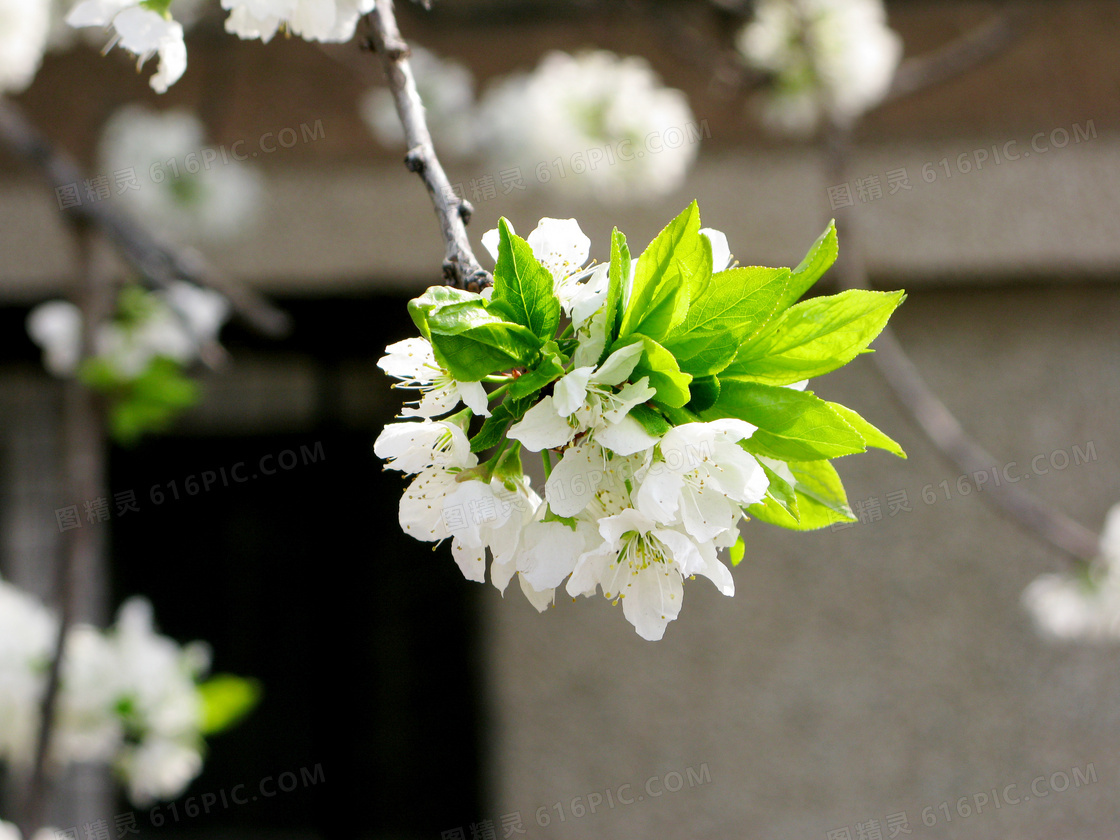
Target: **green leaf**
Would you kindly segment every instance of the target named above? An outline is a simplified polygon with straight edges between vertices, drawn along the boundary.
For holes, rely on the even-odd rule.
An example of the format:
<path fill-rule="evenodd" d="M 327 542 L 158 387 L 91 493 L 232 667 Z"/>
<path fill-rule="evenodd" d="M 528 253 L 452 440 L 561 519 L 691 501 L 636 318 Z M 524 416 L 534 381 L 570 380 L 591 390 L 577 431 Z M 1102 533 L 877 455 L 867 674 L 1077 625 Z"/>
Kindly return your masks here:
<path fill-rule="evenodd" d="M 745 543 L 741 533 L 735 542 L 731 547 L 729 552 L 731 563 L 733 567 L 737 566 L 742 560 L 745 554 Z"/>
<path fill-rule="evenodd" d="M 502 481 L 505 487 L 512 492 L 517 492 L 517 482 L 523 478 L 524 472 L 520 456 L 521 444 L 517 441 L 513 441 L 511 445 L 504 449 L 493 468 L 492 475 Z"/>
<path fill-rule="evenodd" d="M 734 359 L 740 345 L 765 327 L 773 316 L 790 276 L 789 270 L 784 268 L 746 267 L 726 270 L 714 275 L 709 286 L 698 298 L 693 300 L 684 320 L 662 343 L 679 359 L 682 369 L 696 376 L 704 376 L 720 372 Z"/>
<path fill-rule="evenodd" d="M 522 398 L 534 394 L 542 388 L 564 375 L 564 363 L 555 342 L 548 342 L 542 350 L 541 361 L 531 370 L 514 380 L 509 389 L 509 394 L 516 398 Z"/>
<path fill-rule="evenodd" d="M 541 340 L 526 327 L 506 321 L 486 309 L 481 298 L 475 300 L 445 305 L 427 314 L 425 321 L 437 360 L 456 379 L 462 381 L 478 381 L 488 375 L 515 367 L 527 366 L 538 356 Z"/>
<path fill-rule="evenodd" d="M 799 517 L 795 518 L 769 495 L 763 503 L 750 506 L 747 511 L 757 519 L 788 529 L 802 531 L 815 530 L 839 523 L 855 521 L 847 502 L 846 495 L 839 477 L 832 465 L 826 460 L 788 463 L 795 478 L 795 491 Z"/>
<path fill-rule="evenodd" d="M 535 401 L 530 398 L 518 399 L 508 394 L 503 402 L 491 410 L 491 415 L 485 419 L 480 429 L 470 441 L 471 452 L 481 452 L 497 445 L 511 424 L 522 417 Z"/>
<path fill-rule="evenodd" d="M 527 328 L 543 341 L 554 337 L 560 318 L 560 302 L 554 291 L 552 274 L 540 264 L 527 241 L 512 232 L 506 219 L 501 217 L 498 226 L 500 239 L 497 262 L 495 266 L 491 306 L 501 308 L 510 320 Z"/>
<path fill-rule="evenodd" d="M 828 402 L 830 406 L 863 437 L 867 446 L 882 449 L 904 459 L 908 457 L 900 445 L 853 410 L 840 404 Z"/>
<path fill-rule="evenodd" d="M 801 461 L 825 459 L 866 451 L 863 438 L 825 402 L 811 393 L 781 387 L 721 378 L 721 393 L 714 407 L 703 414 L 705 419 L 724 417 L 740 418 L 759 428 L 743 445 L 752 453 L 780 459 Z"/>
<path fill-rule="evenodd" d="M 630 410 L 629 416 L 633 418 L 650 434 L 657 437 L 661 437 L 671 429 L 670 425 L 660 413 L 646 404 L 640 404 Z"/>
<path fill-rule="evenodd" d="M 831 220 L 827 228 L 815 242 L 799 265 L 792 270 L 790 282 L 783 295 L 778 307 L 778 312 L 786 309 L 802 297 L 836 260 L 838 253 L 838 244 L 835 221 Z"/>
<path fill-rule="evenodd" d="M 718 399 L 720 391 L 720 381 L 715 375 L 698 378 L 694 378 L 689 387 L 690 395 L 690 400 L 687 406 L 691 411 L 701 412 L 711 407 Z"/>
<path fill-rule="evenodd" d="M 606 346 L 610 346 L 618 336 L 622 315 L 622 303 L 624 292 L 630 278 L 632 260 L 625 236 L 615 227 L 612 232 L 611 247 L 611 258 L 608 279 L 608 289 L 606 299 Z"/>
<path fill-rule="evenodd" d="M 797 522 L 800 518 L 797 505 L 796 493 L 794 485 L 790 483 L 767 464 L 760 460 L 760 464 L 769 481 L 767 494 Z"/>
<path fill-rule="evenodd" d="M 810 299 L 788 309 L 754 339 L 742 347 L 734 361 L 725 370 L 722 376 L 748 379 L 775 385 L 796 382 L 830 372 L 850 362 L 865 349 L 884 328 L 891 314 L 905 298 L 905 292 L 875 292 L 863 290 L 849 290 L 836 295 Z"/>
<path fill-rule="evenodd" d="M 430 332 L 428 328 L 428 318 L 446 307 L 471 302 L 482 303 L 481 297 L 477 294 L 447 286 L 434 286 L 427 289 L 423 294 L 409 302 L 408 307 L 409 314 L 420 332 L 425 338 L 430 338 Z"/>
<path fill-rule="evenodd" d="M 255 680 L 228 675 L 217 675 L 197 686 L 202 705 L 202 720 L 200 726 L 200 733 L 207 736 L 229 729 L 247 716 L 259 702 L 261 695 L 261 685 Z"/>
<path fill-rule="evenodd" d="M 674 356 L 657 342 L 648 336 L 635 334 L 628 337 L 618 345 L 611 348 L 611 352 L 640 340 L 644 345 L 644 351 L 628 380 L 634 382 L 644 376 L 649 377 L 649 383 L 657 392 L 652 402 L 677 408 L 685 406 L 690 400 L 689 386 L 692 376 L 681 371 Z"/>
<path fill-rule="evenodd" d="M 639 333 L 659 340 L 684 319 L 688 311 L 690 287 L 698 283 L 697 276 L 711 275 L 711 250 L 709 241 L 699 233 L 700 225 L 699 212 L 695 200 L 690 206 L 660 232 L 641 255 L 634 270 L 629 299 L 624 310 L 619 331 L 620 338 Z"/>

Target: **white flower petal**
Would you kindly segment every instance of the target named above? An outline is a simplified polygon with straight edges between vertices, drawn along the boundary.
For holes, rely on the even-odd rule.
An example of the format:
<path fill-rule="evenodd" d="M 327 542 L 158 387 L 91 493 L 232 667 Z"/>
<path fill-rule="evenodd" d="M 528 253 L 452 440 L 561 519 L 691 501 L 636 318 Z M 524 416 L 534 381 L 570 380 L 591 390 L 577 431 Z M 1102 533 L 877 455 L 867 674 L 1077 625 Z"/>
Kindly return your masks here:
<path fill-rule="evenodd" d="M 729 268 L 732 260 L 726 235 L 719 231 L 711 228 L 701 228 L 700 233 L 708 239 L 711 245 L 713 261 L 713 274 Z"/>
<path fill-rule="evenodd" d="M 487 394 L 481 382 L 459 382 L 458 387 L 459 396 L 475 416 L 490 417 Z"/>
<path fill-rule="evenodd" d="M 526 449 L 537 452 L 566 445 L 573 437 L 574 431 L 568 424 L 567 420 L 557 412 L 552 397 L 546 397 L 535 405 L 516 423 L 507 432 L 507 438 L 520 441 Z"/>
<path fill-rule="evenodd" d="M 596 432 L 595 439 L 604 447 L 620 455 L 630 455 L 651 448 L 657 443 L 658 439 L 650 434 L 635 420 L 629 416 L 625 416 L 617 423 L 609 424 L 604 428 Z"/>
<path fill-rule="evenodd" d="M 590 239 L 583 233 L 575 219 L 562 219 L 542 218 L 533 232 L 529 234 L 527 241 L 538 260 L 553 276 L 554 280 L 558 281 L 578 271 L 587 260 L 590 249 Z"/>
<path fill-rule="evenodd" d="M 546 484 L 546 498 L 552 511 L 560 516 L 570 517 L 579 514 L 589 503 L 605 479 L 605 456 L 600 447 L 592 443 L 585 443 L 566 450 L 561 460 L 554 468 Z"/>
<path fill-rule="evenodd" d="M 591 380 L 598 384 L 616 386 L 625 381 L 633 371 L 641 357 L 644 347 L 643 343 L 637 342 L 621 348 L 613 352 L 596 371 Z"/>
<path fill-rule="evenodd" d="M 478 582 L 484 582 L 486 569 L 485 558 L 485 548 L 468 546 L 461 543 L 459 539 L 455 538 L 452 543 L 452 552 L 456 563 L 466 579 Z"/>
<path fill-rule="evenodd" d="M 559 379 L 554 388 L 554 404 L 557 412 L 563 417 L 567 417 L 584 405 L 587 395 L 587 385 L 595 369 L 591 367 L 584 367 L 574 369 Z"/>

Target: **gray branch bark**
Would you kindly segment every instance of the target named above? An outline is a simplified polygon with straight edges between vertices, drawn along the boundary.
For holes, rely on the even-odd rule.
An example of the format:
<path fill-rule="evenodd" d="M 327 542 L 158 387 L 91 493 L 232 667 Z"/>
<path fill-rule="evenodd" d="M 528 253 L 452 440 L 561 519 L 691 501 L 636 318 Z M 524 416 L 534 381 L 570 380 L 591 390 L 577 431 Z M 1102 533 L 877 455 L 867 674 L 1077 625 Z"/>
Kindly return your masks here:
<path fill-rule="evenodd" d="M 432 201 L 446 247 L 443 271 L 446 284 L 473 291 L 479 291 L 492 283 L 491 274 L 481 268 L 472 251 L 466 231 L 466 225 L 473 211 L 469 202 L 455 195 L 435 151 L 409 61 L 410 52 L 398 29 L 391 0 L 379 0 L 369 18 L 372 28 L 370 46 L 379 55 L 404 131 L 408 150 L 405 160 L 407 168 L 421 177 Z"/>

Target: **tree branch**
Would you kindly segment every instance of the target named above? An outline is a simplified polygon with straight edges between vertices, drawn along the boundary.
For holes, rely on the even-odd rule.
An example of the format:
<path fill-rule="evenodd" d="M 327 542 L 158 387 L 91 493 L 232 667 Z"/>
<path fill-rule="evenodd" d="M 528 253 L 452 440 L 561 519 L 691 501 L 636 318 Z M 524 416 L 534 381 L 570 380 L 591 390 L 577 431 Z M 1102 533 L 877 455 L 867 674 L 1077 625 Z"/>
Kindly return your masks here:
<path fill-rule="evenodd" d="M 88 224 L 100 232 L 148 283 L 158 288 L 166 288 L 174 281 L 185 281 L 217 290 L 227 297 L 235 313 L 260 333 L 273 337 L 282 337 L 289 329 L 289 316 L 252 289 L 222 274 L 194 249 L 177 248 L 162 241 L 142 226 L 104 202 L 88 202 L 62 211 L 71 224 Z M 52 187 L 56 188 L 83 182 L 82 172 L 71 159 L 53 147 L 51 143 L 29 124 L 13 103 L 0 97 L 0 142 L 15 154 L 40 168 Z"/>
<path fill-rule="evenodd" d="M 473 211 L 469 202 L 455 195 L 435 151 L 409 61 L 410 50 L 398 30 L 391 0 L 378 0 L 374 11 L 368 16 L 372 29 L 369 45 L 379 56 L 404 130 L 408 151 L 404 161 L 407 168 L 421 177 L 432 201 L 446 247 L 443 271 L 446 284 L 477 292 L 492 283 L 491 275 L 481 268 L 471 248 L 465 227 Z"/>
<path fill-rule="evenodd" d="M 45 692 L 40 701 L 39 725 L 31 774 L 21 821 L 24 837 L 29 837 L 46 823 L 49 761 L 68 637 L 80 611 L 83 594 L 88 597 L 88 586 L 103 566 L 104 538 L 103 528 L 81 527 L 67 530 L 55 571 L 54 598 L 59 610 L 57 632 L 47 674 Z M 64 385 L 63 426 L 64 486 L 69 499 L 93 499 L 106 496 L 106 441 L 101 407 L 96 394 L 72 377 Z M 80 276 L 73 296 L 82 313 L 82 354 L 85 359 L 93 353 L 97 328 L 113 310 L 113 285 L 94 265 L 93 251 L 96 234 L 88 225 L 82 224 L 73 229 L 79 250 Z"/>
<path fill-rule="evenodd" d="M 903 61 L 898 68 L 888 92 L 880 105 L 906 97 L 954 78 L 977 66 L 1000 53 L 1018 38 L 1026 28 L 1033 14 L 1033 10 L 1019 8 L 1002 13 L 935 50 Z"/>
<path fill-rule="evenodd" d="M 941 454 L 965 474 L 970 475 L 988 470 L 999 461 L 970 436 L 952 413 L 926 383 L 900 343 L 893 329 L 888 325 L 874 343 L 873 362 L 902 405 Z M 984 495 L 1014 520 L 1072 558 L 1087 563 L 1099 556 L 1099 536 L 1014 484 L 987 484 Z M 835 269 L 841 288 L 870 288 L 853 206 L 836 210 L 838 228 L 843 242 Z M 849 179 L 849 131 L 833 124 L 825 140 L 825 146 L 829 183 L 846 183 Z"/>

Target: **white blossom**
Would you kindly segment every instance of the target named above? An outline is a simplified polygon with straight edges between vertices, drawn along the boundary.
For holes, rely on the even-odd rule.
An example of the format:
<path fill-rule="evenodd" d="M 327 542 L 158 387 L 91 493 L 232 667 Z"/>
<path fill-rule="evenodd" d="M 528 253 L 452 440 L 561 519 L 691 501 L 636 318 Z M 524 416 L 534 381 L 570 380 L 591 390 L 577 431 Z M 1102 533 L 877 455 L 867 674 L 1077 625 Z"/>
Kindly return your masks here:
<path fill-rule="evenodd" d="M 182 25 L 168 17 L 140 5 L 140 0 L 84 0 L 71 9 L 67 17 L 67 24 L 76 28 L 95 26 L 111 28 L 115 31 L 108 47 L 118 45 L 137 56 L 139 69 L 151 56 L 159 54 L 159 67 L 148 83 L 158 93 L 163 93 L 183 75 L 188 64 Z"/>
<path fill-rule="evenodd" d="M 768 487 L 768 480 L 759 462 L 737 445 L 738 441 L 751 435 L 756 428 L 740 419 L 722 419 L 704 423 L 689 423 L 675 427 L 665 434 L 658 445 L 659 454 L 642 479 L 636 494 L 637 509 L 660 524 L 680 523 L 688 534 L 700 542 L 710 542 L 722 533 L 733 530 L 742 514 L 742 508 L 761 501 Z"/>
<path fill-rule="evenodd" d="M 222 0 L 221 6 L 231 12 L 225 23 L 226 31 L 245 39 L 258 39 L 267 42 L 282 28 L 307 40 L 326 42 L 344 42 L 352 39 L 360 16 L 373 10 L 374 0 Z"/>
<path fill-rule="evenodd" d="M 532 72 L 513 74 L 487 90 L 479 104 L 480 146 L 488 150 L 495 168 L 502 170 L 519 168 L 525 181 L 571 193 L 616 202 L 666 194 L 680 187 L 697 153 L 694 118 L 682 91 L 664 87 L 645 59 L 620 56 L 605 50 L 573 55 L 551 51 Z"/>
<path fill-rule="evenodd" d="M 410 45 L 410 64 L 429 127 L 438 151 L 453 157 L 465 157 L 473 152 L 477 144 L 477 135 L 474 125 L 474 79 L 470 70 L 458 61 L 440 57 L 419 45 Z M 391 91 L 383 86 L 366 91 L 359 103 L 359 111 L 367 126 L 382 145 L 394 149 L 404 147 L 405 137 Z"/>
<path fill-rule="evenodd" d="M 653 641 L 661 639 L 667 624 L 678 616 L 682 603 L 684 578 L 698 573 L 710 577 L 724 595 L 734 595 L 734 584 L 728 569 L 716 559 L 714 548 L 697 546 L 686 534 L 671 528 L 665 528 L 632 507 L 600 520 L 599 528 L 603 541 L 599 547 L 580 556 L 567 585 L 568 594 L 592 596 L 599 587 L 608 600 L 621 600 L 624 614 L 642 638 Z"/>
<path fill-rule="evenodd" d="M 138 188 L 125 190 L 117 197 L 131 214 L 170 238 L 184 242 L 229 240 L 251 229 L 260 214 L 263 179 L 258 169 L 244 162 L 216 156 L 211 161 L 205 154 L 209 149 L 204 125 L 193 113 L 177 109 L 155 112 L 138 105 L 128 105 L 117 110 L 105 125 L 99 145 L 99 157 L 104 172 L 135 172 Z"/>
<path fill-rule="evenodd" d="M 133 378 L 141 374 L 155 357 L 163 357 L 185 365 L 197 359 L 201 345 L 215 340 L 229 312 L 229 302 L 217 292 L 176 281 L 166 289 L 144 295 L 141 311 L 129 313 L 129 317 L 108 320 L 100 325 L 94 340 L 94 354 L 108 363 L 124 378 Z M 36 307 L 28 316 L 27 327 L 29 335 L 44 351 L 44 364 L 52 374 L 62 377 L 73 376 L 80 360 L 82 321 L 81 310 L 67 301 L 49 301 Z"/>
<path fill-rule="evenodd" d="M 426 420 L 422 422 L 395 423 L 386 425 L 374 444 L 374 451 L 377 456 L 387 461 L 386 468 L 400 470 L 407 474 L 417 474 L 433 466 L 447 467 L 466 464 L 470 454 L 470 444 L 463 430 L 454 423 Z"/>
<path fill-rule="evenodd" d="M 887 93 L 902 52 L 901 38 L 887 26 L 885 10 L 881 0 L 758 0 L 754 19 L 742 29 L 737 38 L 737 48 L 751 66 L 775 76 L 764 109 L 764 118 L 773 128 L 795 134 L 810 134 L 826 116 L 844 126 L 880 102 Z"/>
<path fill-rule="evenodd" d="M 1109 510 L 1100 540 L 1100 555 L 1084 575 L 1047 574 L 1037 577 L 1022 594 L 1023 604 L 1041 635 L 1058 640 L 1086 640 L 1097 641 L 1120 640 L 1120 503 Z"/>
<path fill-rule="evenodd" d="M 39 68 L 47 43 L 51 20 L 51 0 L 0 0 L 0 94 L 21 92 L 31 83 Z"/>
<path fill-rule="evenodd" d="M 430 342 L 423 338 L 408 338 L 386 347 L 386 354 L 376 364 L 389 375 L 400 380 L 394 387 L 420 390 L 421 398 L 414 407 L 405 406 L 401 416 L 432 418 L 448 413 L 462 402 L 477 416 L 486 417 L 490 415 L 487 395 L 481 382 L 462 382 L 454 379 L 452 375 L 439 365 Z"/>
<path fill-rule="evenodd" d="M 201 771 L 202 700 L 195 684 L 209 667 L 209 651 L 199 643 L 183 646 L 155 632 L 150 603 L 135 597 L 123 604 L 113 628 L 103 632 L 83 623 L 70 628 L 66 641 L 50 759 L 57 767 L 77 762 L 112 763 L 124 778 L 134 805 L 146 806 L 156 799 L 175 799 Z M 0 759 L 25 772 L 30 766 L 39 724 L 39 708 L 58 628 L 56 617 L 36 600 L 0 580 Z"/>
<path fill-rule="evenodd" d="M 609 265 L 603 264 L 593 268 L 584 268 L 589 256 L 591 243 L 575 219 L 542 218 L 526 239 L 537 260 L 553 277 L 555 291 L 563 309 L 577 328 L 601 306 L 606 294 Z M 481 242 L 494 259 L 498 258 L 500 232 L 492 228 L 483 235 Z"/>

